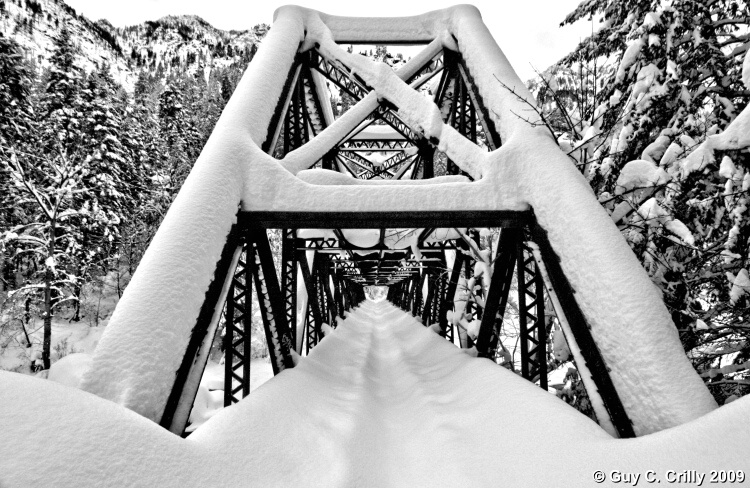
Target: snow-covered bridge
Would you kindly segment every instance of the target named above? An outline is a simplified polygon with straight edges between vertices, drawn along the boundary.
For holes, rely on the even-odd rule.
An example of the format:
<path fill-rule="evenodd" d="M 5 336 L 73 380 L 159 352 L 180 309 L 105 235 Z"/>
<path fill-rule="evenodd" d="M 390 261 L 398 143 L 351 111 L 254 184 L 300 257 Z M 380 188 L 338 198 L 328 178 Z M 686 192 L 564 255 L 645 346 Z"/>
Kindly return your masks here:
<path fill-rule="evenodd" d="M 553 484 L 559 466 L 580 471 L 585 482 L 593 471 L 625 459 L 633 469 L 645 469 L 649 462 L 685 470 L 716 459 L 687 451 L 654 461 L 653 456 L 716 427 L 731 445 L 748 436 L 746 422 L 732 432 L 717 427 L 749 411 L 745 400 L 715 413 L 716 404 L 686 358 L 661 297 L 584 180 L 544 127 L 538 127 L 531 97 L 491 37 L 474 7 L 460 6 L 411 18 L 341 18 L 293 6 L 277 10 L 274 25 L 237 89 L 115 311 L 82 383 L 83 389 L 125 407 L 179 434 L 184 430 L 213 341 L 224 322 L 225 404 L 230 405 L 249 393 L 249 351 L 252 292 L 256 292 L 274 371 L 282 375 L 184 440 L 156 430 L 156 426 L 102 400 L 71 394 L 69 401 L 83 412 L 106 411 L 111 418 L 95 425 L 129 425 L 132 431 L 103 450 L 119 449 L 136 464 L 142 453 L 130 443 L 142 435 L 159 454 L 145 469 L 162 482 L 203 480 L 206 463 L 219 464 L 222 483 L 256 477 L 261 485 L 318 484 L 328 486 L 383 485 L 493 485 L 503 480 L 526 486 Z M 546 317 L 553 314 L 564 331 L 601 428 L 546 393 Z M 411 59 L 391 67 L 348 52 L 339 45 L 344 44 L 421 44 L 425 48 Z M 509 301 L 515 303 L 521 344 L 520 379 L 497 365 Z M 575 438 L 575 448 L 558 455 L 530 480 L 525 473 L 539 455 L 538 438 Z M 389 304 L 365 303 L 364 286 L 387 286 Z M 358 102 L 347 111 L 333 115 L 331 89 Z M 276 270 L 268 229 L 281 229 L 281 272 Z M 85 449 L 74 436 L 82 412 L 59 429 L 76 448 Z M 478 230 L 501 228 L 490 249 L 479 249 Z M 676 429 L 627 443 L 610 438 L 652 434 L 672 427 Z M 718 449 L 719 437 L 711 436 L 700 449 Z M 51 386 L 37 395 L 44 398 L 61 393 Z M 121 476 L 137 476 L 131 466 L 120 466 Z M 722 461 L 729 467 L 738 460 L 732 455 Z M 465 466 L 483 466 L 467 474 Z"/>
<path fill-rule="evenodd" d="M 255 278 L 275 372 L 293 366 L 292 350 L 302 355 L 315 342 L 321 326 L 363 298 L 362 285 L 389 285 L 392 299 L 452 335 L 447 318 L 461 274 L 462 246 L 472 247 L 450 229 L 505 228 L 493 254 L 482 306 L 495 312 L 469 318 L 484 319 L 476 337 L 480 355 L 493 358 L 513 275 L 519 270 L 526 274 L 520 293 L 541 306 L 542 287 L 549 292 L 576 356 L 602 426 L 623 436 L 648 433 L 691 420 L 715 408 L 713 400 L 685 357 L 667 310 L 646 275 L 585 182 L 529 108 L 531 99 L 472 6 L 462 6 L 410 18 L 341 18 L 291 6 L 278 10 L 273 28 L 233 96 L 116 311 L 84 381 L 84 388 L 136 411 L 179 433 L 183 429 L 227 295 L 238 343 L 242 344 L 243 305 Z M 338 44 L 424 44 L 420 53 L 395 68 L 348 52 Z M 544 342 L 543 312 L 524 310 L 527 377 L 535 380 L 541 374 L 534 344 Z M 265 229 L 283 229 L 283 271 L 277 280 Z M 359 101 L 336 119 L 328 102 L 332 88 Z M 233 373 L 242 384 L 244 369 L 240 358 Z M 300 257 L 306 251 L 317 251 L 312 261 Z M 307 307 L 298 315 L 297 304 Z"/>

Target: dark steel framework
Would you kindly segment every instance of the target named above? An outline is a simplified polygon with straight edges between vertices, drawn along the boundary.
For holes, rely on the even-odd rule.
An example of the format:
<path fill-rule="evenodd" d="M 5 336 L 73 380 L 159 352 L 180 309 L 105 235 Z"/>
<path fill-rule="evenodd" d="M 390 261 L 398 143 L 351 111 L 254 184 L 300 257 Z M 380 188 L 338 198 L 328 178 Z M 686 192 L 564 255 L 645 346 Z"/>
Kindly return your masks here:
<path fill-rule="evenodd" d="M 365 121 L 338 143 L 316 166 L 343 172 L 360 179 L 377 179 L 430 178 L 435 176 L 436 141 L 429 141 L 411 129 L 400 116 L 397 108 L 383 100 Z M 373 90 L 361 78 L 339 63 L 331 62 L 319 50 L 314 49 L 298 55 L 292 68 L 263 147 L 267 151 L 280 158 L 303 144 L 326 128 L 332 122 L 326 120 L 321 99 L 316 88 L 313 72 L 317 73 L 343 93 L 360 102 Z M 404 81 L 416 89 L 423 87 L 434 77 L 441 76 L 433 88 L 433 98 L 443 114 L 444 121 L 470 140 L 492 150 L 500 146 L 500 138 L 474 86 L 473 79 L 458 53 L 448 50 L 444 50 L 431 58 Z M 390 127 L 391 134 L 368 135 L 368 127 Z M 446 157 L 445 174 L 459 174 L 459 168 Z M 373 151 L 394 153 L 382 161 L 374 161 L 370 155 Z"/>
<path fill-rule="evenodd" d="M 543 229 L 537 224 L 532 211 L 323 212 L 240 212 L 217 267 L 162 419 L 162 425 L 181 432 L 175 413 L 182 403 L 193 400 L 188 386 L 206 365 L 196 360 L 201 343 L 213 339 L 209 330 L 223 308 L 225 367 L 225 406 L 249 394 L 252 296 L 253 286 L 275 375 L 294 366 L 297 356 L 309 353 L 346 312 L 365 300 L 365 286 L 388 286 L 387 300 L 418 318 L 426 327 L 436 324 L 442 337 L 463 347 L 476 346 L 480 356 L 496 360 L 503 347 L 500 338 L 513 283 L 517 286 L 522 376 L 547 389 L 545 294 L 554 291 L 563 309 L 556 312 L 566 319 L 615 427 L 623 437 L 633 437 L 633 429 L 575 297 Z M 364 121 L 327 153 L 315 166 L 347 173 L 357 178 L 430 178 L 436 175 L 437 143 L 414 133 L 399 115 L 398 109 L 384 101 Z M 356 100 L 363 100 L 372 90 L 362 79 L 314 49 L 297 55 L 262 147 L 279 158 L 300 147 L 330 125 L 316 79 L 323 78 Z M 445 121 L 470 140 L 493 151 L 502 143 L 459 53 L 444 49 L 418 68 L 406 81 L 417 90 L 434 76 L 441 75 L 432 95 Z M 439 241 L 429 238 L 437 228 L 502 228 L 486 297 L 465 287 L 474 260 L 471 255 L 472 239 Z M 386 244 L 388 229 L 421 229 L 417 246 L 421 258 L 411 248 L 393 249 Z M 474 345 L 460 325 L 448 320 L 448 313 L 460 304 L 481 323 Z M 365 248 L 350 243 L 342 229 L 381 229 L 378 244 Z M 280 229 L 281 264 L 278 275 L 267 230 Z M 333 229 L 335 238 L 300 238 L 296 230 L 303 229 Z M 390 154 L 378 164 L 367 156 L 372 150 Z M 445 174 L 459 174 L 459 167 L 446 158 Z M 537 262 L 530 245 L 538 247 L 543 262 Z M 378 136 L 368 136 L 368 127 L 380 126 Z M 550 279 L 543 280 L 542 266 Z"/>

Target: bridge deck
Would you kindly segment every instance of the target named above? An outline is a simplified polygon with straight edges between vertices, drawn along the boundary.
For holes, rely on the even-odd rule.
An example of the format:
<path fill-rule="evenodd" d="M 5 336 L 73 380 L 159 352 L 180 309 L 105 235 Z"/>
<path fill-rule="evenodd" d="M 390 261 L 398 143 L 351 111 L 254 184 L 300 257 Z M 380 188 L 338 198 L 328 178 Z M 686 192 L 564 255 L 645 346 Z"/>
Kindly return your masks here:
<path fill-rule="evenodd" d="M 354 311 L 295 368 L 283 372 L 236 405 L 221 412 L 185 440 L 171 434 L 154 423 L 114 403 L 68 387 L 14 373 L 0 373 L 0 391 L 14 391 L 0 402 L 0 486 L 33 486 L 52 483 L 58 487 L 89 486 L 314 486 L 337 487 L 368 486 L 597 486 L 591 478 L 595 470 L 627 472 L 643 474 L 652 469 L 664 481 L 667 471 L 726 469 L 748 469 L 745 444 L 750 435 L 750 399 L 742 399 L 683 426 L 635 439 L 614 440 L 589 420 L 548 393 L 487 360 L 470 357 L 387 302 L 365 302 Z"/>

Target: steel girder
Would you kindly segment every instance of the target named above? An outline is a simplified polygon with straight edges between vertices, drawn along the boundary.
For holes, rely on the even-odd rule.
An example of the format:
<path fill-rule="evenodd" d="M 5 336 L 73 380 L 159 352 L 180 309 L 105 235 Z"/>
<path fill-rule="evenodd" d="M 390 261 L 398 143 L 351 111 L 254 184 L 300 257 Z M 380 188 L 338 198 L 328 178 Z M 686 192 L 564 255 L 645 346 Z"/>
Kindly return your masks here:
<path fill-rule="evenodd" d="M 545 320 L 543 279 L 538 266 L 528 245 L 524 240 L 518 239 L 517 266 L 518 300 L 521 355 L 521 376 L 533 382 L 539 381 L 540 387 L 546 390 L 548 385 L 547 378 L 547 357 L 546 353 L 547 333 Z"/>
<path fill-rule="evenodd" d="M 317 49 L 297 55 L 271 123 L 273 127 L 283 127 L 283 144 L 275 155 L 279 157 L 303 145 L 327 126 L 321 106 L 328 101 L 320 100 L 312 74 L 313 69 L 357 101 L 361 100 L 373 90 L 346 66 L 330 62 Z M 430 178 L 434 176 L 433 162 L 435 147 L 419 135 L 414 133 L 398 114 L 398 108 L 384 101 L 370 116 L 371 120 L 381 120 L 402 136 L 405 140 L 351 140 L 351 135 L 338 143 L 321 161 L 322 168 L 341 170 L 363 179 L 379 177 L 399 178 L 412 166 L 411 178 Z M 417 87 L 426 79 L 442 72 L 441 79 L 435 97 L 436 104 L 441 108 L 445 121 L 475 143 L 482 139 L 491 151 L 500 145 L 499 136 L 475 87 L 471 75 L 459 54 L 448 49 L 434 56 L 406 81 Z M 365 158 L 357 158 L 348 153 L 346 162 L 335 165 L 340 151 L 363 148 L 399 151 L 396 155 L 379 169 Z M 269 135 L 263 149 L 272 153 L 280 129 L 269 128 Z M 448 159 L 447 173 L 452 174 L 460 173 L 454 163 Z M 413 157 L 406 155 L 405 148 L 418 146 L 418 153 Z M 403 169 L 395 174 L 392 170 L 399 166 Z"/>
<path fill-rule="evenodd" d="M 425 269 L 421 274 L 414 295 L 414 300 L 412 304 L 411 310 L 411 314 L 416 317 L 421 316 L 423 308 L 423 291 L 424 285 L 429 273 L 428 269 Z"/>
<path fill-rule="evenodd" d="M 550 244 L 546 231 L 536 223 L 531 229 L 531 235 L 534 243 L 538 246 L 549 281 L 549 285 L 554 291 L 559 301 L 562 310 L 556 312 L 563 315 L 569 326 L 580 351 L 590 372 L 601 398 L 620 437 L 635 437 L 634 429 L 610 376 L 609 371 L 598 347 L 591 334 L 587 321 L 576 300 L 574 291 L 562 269 L 559 258 Z"/>
<path fill-rule="evenodd" d="M 178 435 L 184 432 L 203 372 L 207 363 L 212 343 L 218 330 L 219 319 L 233 273 L 242 250 L 242 234 L 240 225 L 234 225 L 230 231 L 214 272 L 214 279 L 210 283 L 179 368 L 176 372 L 172 387 L 160 420 L 160 425 Z"/>
<path fill-rule="evenodd" d="M 282 263 L 281 276 L 281 288 L 283 293 L 286 318 L 289 325 L 293 345 L 297 343 L 296 331 L 297 317 L 297 270 L 296 233 L 294 229 L 282 229 L 282 252 L 281 259 Z"/>
<path fill-rule="evenodd" d="M 269 241 L 265 229 L 257 227 L 251 227 L 248 231 L 248 247 L 252 245 L 254 260 L 248 260 L 248 265 L 254 278 L 261 316 L 263 321 L 270 359 L 275 375 L 284 369 L 295 367 L 291 352 L 294 348 L 294 344 L 287 319 L 285 300 L 279 285 Z"/>
<path fill-rule="evenodd" d="M 298 251 L 298 261 L 307 294 L 307 299 L 305 315 L 304 338 L 304 349 L 307 354 L 316 345 L 322 337 L 322 328 L 323 318 L 320 306 L 320 300 L 318 288 L 316 285 L 317 273 L 312 274 L 304 251 Z M 313 271 L 316 271 L 315 264 L 315 258 L 313 258 Z"/>
<path fill-rule="evenodd" d="M 485 308 L 476 342 L 476 347 L 480 356 L 494 358 L 497 347 L 504 314 L 508 299 L 512 280 L 520 237 L 520 231 L 515 229 L 503 229 L 498 246 L 498 254 L 495 260 L 491 282 L 485 304 Z"/>
<path fill-rule="evenodd" d="M 250 307 L 244 303 L 254 280 L 275 373 L 293 365 L 290 350 L 299 341 L 308 352 L 322 337 L 322 322 L 336 326 L 336 319 L 364 299 L 364 285 L 372 274 L 362 273 L 360 259 L 351 256 L 351 263 L 329 257 L 324 251 L 350 250 L 354 247 L 332 240 L 295 240 L 293 228 L 304 227 L 346 228 L 503 226 L 505 239 L 495 263 L 484 312 L 471 302 L 467 309 L 483 319 L 476 345 L 482 354 L 493 358 L 514 271 L 518 277 L 521 338 L 521 374 L 546 385 L 546 331 L 544 327 L 543 291 L 538 266 L 523 242 L 523 229 L 534 221 L 525 212 L 488 212 L 438 213 L 373 215 L 305 212 L 298 215 L 288 213 L 259 212 L 241 215 L 239 227 L 246 229 L 248 262 L 240 259 L 230 285 L 225 313 L 227 325 L 225 340 L 229 378 L 227 403 L 238 401 L 235 394 L 249 392 L 249 357 L 246 351 L 250 338 L 246 322 Z M 278 147 L 280 157 L 306 143 L 326 126 L 322 108 L 311 70 L 317 71 L 358 100 L 372 90 L 360 79 L 313 52 L 300 54 L 292 66 L 263 148 L 269 152 Z M 411 177 L 432 178 L 435 147 L 417 135 L 398 116 L 397 107 L 381 104 L 370 116 L 383 121 L 404 139 L 355 139 L 348 136 L 324 155 L 321 166 L 330 170 L 346 156 L 348 165 L 339 165 L 356 176 L 371 178 L 381 176 L 399 177 L 407 166 L 413 167 Z M 421 319 L 425 325 L 437 322 L 446 338 L 453 341 L 454 329 L 446 319 L 447 309 L 452 308 L 461 269 L 470 264 L 458 251 L 450 275 L 444 272 L 444 252 L 442 266 L 428 265 L 420 275 L 410 266 L 387 266 L 388 251 L 382 244 L 373 249 L 378 255 L 375 277 L 387 271 L 389 288 L 388 299 Z M 473 142 L 484 141 L 489 149 L 496 149 L 501 142 L 460 56 L 445 50 L 442 57 L 436 56 L 414 76 L 430 76 L 443 71 L 435 99 L 447 122 Z M 628 436 L 628 421 L 593 340 L 586 342 L 585 322 L 558 265 L 555 269 L 554 254 L 542 241 L 539 246 L 555 287 L 561 286 L 567 321 L 584 325 L 573 328 L 577 341 L 592 350 L 586 359 L 614 421 L 623 436 Z M 303 341 L 296 340 L 296 276 L 299 268 L 308 294 Z M 279 285 L 265 232 L 266 227 L 283 228 L 282 271 Z M 378 169 L 358 152 L 366 150 L 399 150 Z M 301 249 L 319 249 L 311 270 Z M 417 154 L 409 157 L 403 150 L 417 146 Z M 449 173 L 458 172 L 449 160 Z M 533 240 L 544 239 L 537 230 Z M 283 142 L 275 134 L 283 133 Z M 425 284 L 428 292 L 422 297 Z"/>
<path fill-rule="evenodd" d="M 283 153 L 286 154 L 300 147 L 310 140 L 310 118 L 307 108 L 305 88 L 304 83 L 300 82 L 302 77 L 300 72 L 299 80 L 292 88 L 292 95 L 289 107 L 284 122 L 284 134 Z"/>
<path fill-rule="evenodd" d="M 403 139 L 350 139 L 343 142 L 340 145 L 341 150 L 356 151 L 362 152 L 363 151 L 369 152 L 370 151 L 377 150 L 383 152 L 387 151 L 392 152 L 398 152 L 413 146 L 413 142 Z"/>
<path fill-rule="evenodd" d="M 238 261 L 230 287 L 225 307 L 225 328 L 223 344 L 225 363 L 224 406 L 228 406 L 239 401 L 250 393 L 250 365 L 252 322 L 252 277 L 250 269 L 247 265 L 248 260 L 255 261 L 252 248 L 245 247 Z"/>

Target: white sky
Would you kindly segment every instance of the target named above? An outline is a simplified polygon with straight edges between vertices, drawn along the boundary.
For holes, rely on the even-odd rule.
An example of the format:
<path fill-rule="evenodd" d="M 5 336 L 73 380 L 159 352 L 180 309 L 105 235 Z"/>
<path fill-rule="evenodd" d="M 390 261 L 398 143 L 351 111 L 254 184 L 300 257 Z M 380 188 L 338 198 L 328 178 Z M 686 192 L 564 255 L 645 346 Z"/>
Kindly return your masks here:
<path fill-rule="evenodd" d="M 578 42 L 591 33 L 591 23 L 583 21 L 573 26 L 558 27 L 559 23 L 579 4 L 581 0 L 474 0 L 472 3 L 480 9 L 485 23 L 523 81 L 533 76 L 533 67 L 541 71 L 572 50 Z M 69 5 L 93 20 L 104 18 L 119 27 L 157 19 L 167 15 L 197 14 L 219 29 L 247 29 L 261 22 L 272 23 L 274 9 L 291 2 L 280 0 L 213 0 L 209 1 L 189 0 L 134 0 L 122 1 L 100 0 L 65 0 Z M 447 7 L 460 2 L 460 0 L 438 0 L 411 2 L 400 0 L 380 0 L 364 2 L 360 0 L 343 1 L 321 0 L 295 0 L 296 4 L 337 15 L 366 16 L 407 16 Z"/>

